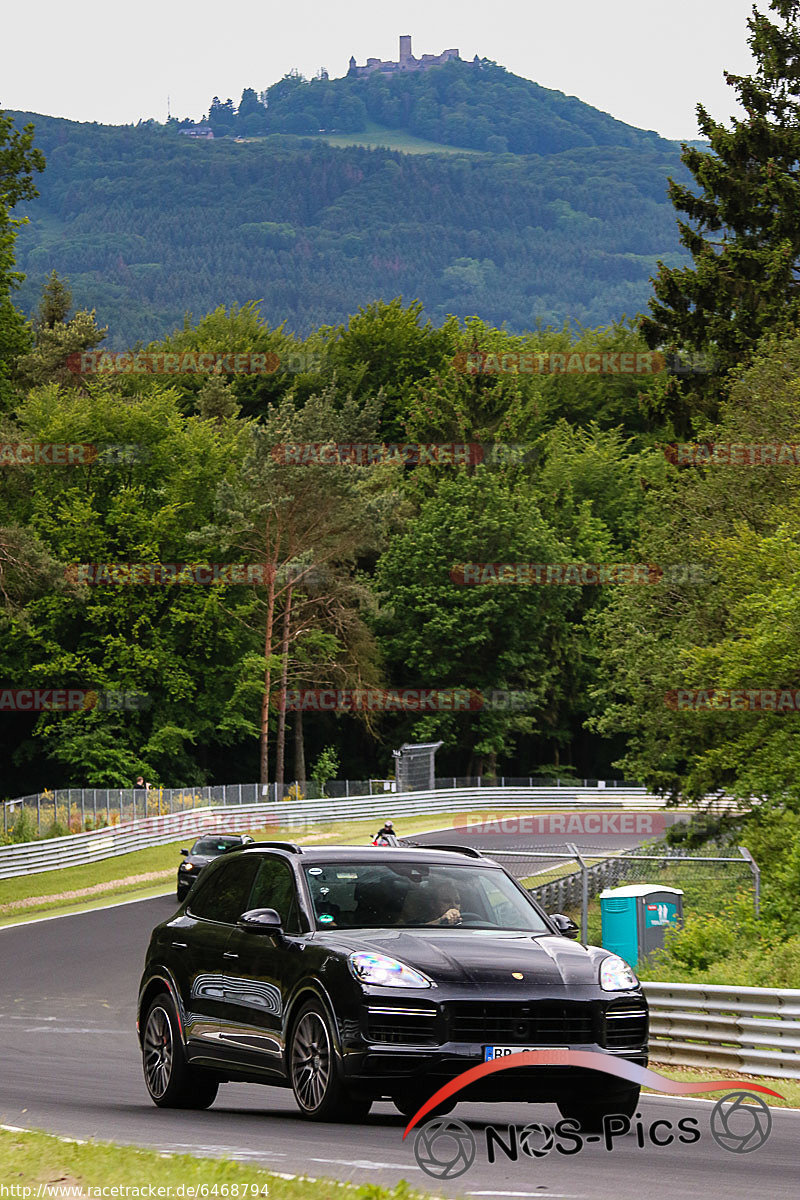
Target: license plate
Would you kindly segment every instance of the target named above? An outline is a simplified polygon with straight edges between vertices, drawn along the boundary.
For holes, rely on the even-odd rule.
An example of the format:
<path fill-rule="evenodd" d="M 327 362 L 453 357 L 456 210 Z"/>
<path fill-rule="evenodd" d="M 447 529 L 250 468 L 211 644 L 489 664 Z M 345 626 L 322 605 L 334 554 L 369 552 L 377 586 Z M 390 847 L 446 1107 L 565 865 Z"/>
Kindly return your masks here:
<path fill-rule="evenodd" d="M 492 1061 L 512 1054 L 546 1050 L 565 1050 L 569 1048 L 565 1046 L 485 1046 L 485 1061 Z"/>

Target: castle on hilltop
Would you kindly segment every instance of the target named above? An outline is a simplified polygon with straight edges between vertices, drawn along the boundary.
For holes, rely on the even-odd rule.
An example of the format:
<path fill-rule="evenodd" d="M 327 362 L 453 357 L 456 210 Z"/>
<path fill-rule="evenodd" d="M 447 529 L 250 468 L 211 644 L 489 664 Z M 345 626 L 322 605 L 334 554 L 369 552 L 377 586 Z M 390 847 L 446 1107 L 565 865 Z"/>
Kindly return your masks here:
<path fill-rule="evenodd" d="M 400 35 L 399 40 L 399 62 L 394 62 L 368 58 L 365 66 L 358 66 L 354 56 L 350 57 L 348 77 L 366 76 L 374 72 L 388 73 L 411 72 L 425 70 L 459 58 L 459 49 L 448 49 L 437 55 L 425 54 L 419 59 L 414 57 L 411 50 L 411 35 Z"/>

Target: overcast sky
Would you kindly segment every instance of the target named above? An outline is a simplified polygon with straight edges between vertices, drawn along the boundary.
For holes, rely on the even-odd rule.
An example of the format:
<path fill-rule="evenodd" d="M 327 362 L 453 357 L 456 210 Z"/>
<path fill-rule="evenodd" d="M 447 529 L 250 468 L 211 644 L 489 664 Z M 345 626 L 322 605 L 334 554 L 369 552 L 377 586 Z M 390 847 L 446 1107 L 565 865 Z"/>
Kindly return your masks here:
<path fill-rule="evenodd" d="M 458 47 L 463 58 L 487 57 L 544 86 L 573 95 L 629 123 L 675 139 L 696 137 L 695 104 L 701 100 L 717 119 L 726 120 L 735 110 L 733 95 L 722 79 L 722 70 L 748 71 L 751 61 L 745 38 L 751 0 L 457 0 L 407 0 L 401 5 L 388 0 L 238 0 L 233 4 L 195 0 L 71 0 L 40 0 L 36 6 L 6 6 L 2 19 L 4 42 L 0 72 L 0 107 L 117 124 L 145 118 L 166 119 L 168 95 L 173 115 L 201 118 L 213 95 L 238 100 L 245 85 L 261 91 L 293 67 L 309 77 L 324 66 L 333 78 L 345 74 L 351 53 L 362 64 L 369 55 L 395 60 L 399 34 L 412 34 L 415 55 Z M 758 7 L 766 12 L 768 0 L 759 0 Z"/>

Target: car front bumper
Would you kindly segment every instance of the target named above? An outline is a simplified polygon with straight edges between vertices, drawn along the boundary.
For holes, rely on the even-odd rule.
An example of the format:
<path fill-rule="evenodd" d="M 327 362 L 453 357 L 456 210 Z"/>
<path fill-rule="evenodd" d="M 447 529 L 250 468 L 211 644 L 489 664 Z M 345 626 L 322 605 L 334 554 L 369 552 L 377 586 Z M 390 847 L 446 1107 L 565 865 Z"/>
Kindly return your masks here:
<path fill-rule="evenodd" d="M 563 993 L 510 999 L 507 995 L 477 1002 L 460 990 L 456 997 L 419 1000 L 367 997 L 357 1020 L 345 1021 L 340 1028 L 345 1074 L 358 1086 L 378 1094 L 424 1089 L 427 1095 L 463 1072 L 486 1061 L 486 1046 L 580 1050 L 612 1055 L 645 1066 L 647 1062 L 648 1014 L 642 993 L 604 994 L 577 998 Z M 469 1100 L 553 1100 L 584 1087 L 598 1090 L 599 1073 L 574 1066 L 537 1065 L 532 1067 L 516 1066 L 497 1071 L 469 1086 Z M 626 1082 L 608 1075 L 601 1085 L 606 1092 L 625 1090 Z"/>

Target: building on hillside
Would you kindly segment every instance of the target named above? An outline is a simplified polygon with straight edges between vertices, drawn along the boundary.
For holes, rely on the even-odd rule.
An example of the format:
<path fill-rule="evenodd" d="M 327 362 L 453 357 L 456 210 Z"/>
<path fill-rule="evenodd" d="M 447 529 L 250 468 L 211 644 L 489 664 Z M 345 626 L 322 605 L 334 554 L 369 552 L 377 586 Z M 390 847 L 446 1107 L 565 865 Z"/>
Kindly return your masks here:
<path fill-rule="evenodd" d="M 368 58 L 365 66 L 358 66 L 354 56 L 350 57 L 348 77 L 356 77 L 369 75 L 374 72 L 389 74 L 425 70 L 459 58 L 459 49 L 446 49 L 440 55 L 425 54 L 418 60 L 412 53 L 410 35 L 401 35 L 399 39 L 399 61 L 395 62 Z"/>
<path fill-rule="evenodd" d="M 189 128 L 179 130 L 180 134 L 197 139 L 208 140 L 214 140 L 214 135 L 213 130 L 207 126 L 194 126 Z"/>

